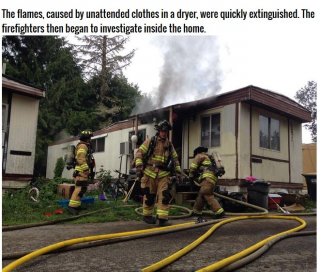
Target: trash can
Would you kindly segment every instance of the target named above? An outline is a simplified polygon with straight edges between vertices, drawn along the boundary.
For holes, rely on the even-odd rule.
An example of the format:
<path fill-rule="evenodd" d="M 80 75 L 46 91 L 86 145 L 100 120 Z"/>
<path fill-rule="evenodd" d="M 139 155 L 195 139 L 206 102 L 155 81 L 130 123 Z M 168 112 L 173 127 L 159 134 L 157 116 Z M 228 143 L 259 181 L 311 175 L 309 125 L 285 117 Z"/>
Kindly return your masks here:
<path fill-rule="evenodd" d="M 268 197 L 270 185 L 270 183 L 263 181 L 259 181 L 257 180 L 247 187 L 248 194 L 247 198 L 247 202 L 254 205 L 268 209 Z"/>
<path fill-rule="evenodd" d="M 311 199 L 311 200 L 316 201 L 317 196 L 316 192 L 317 184 L 316 186 L 317 174 L 315 173 L 305 173 L 303 174 L 302 174 L 305 178 L 307 186 L 308 192 L 308 194 Z"/>

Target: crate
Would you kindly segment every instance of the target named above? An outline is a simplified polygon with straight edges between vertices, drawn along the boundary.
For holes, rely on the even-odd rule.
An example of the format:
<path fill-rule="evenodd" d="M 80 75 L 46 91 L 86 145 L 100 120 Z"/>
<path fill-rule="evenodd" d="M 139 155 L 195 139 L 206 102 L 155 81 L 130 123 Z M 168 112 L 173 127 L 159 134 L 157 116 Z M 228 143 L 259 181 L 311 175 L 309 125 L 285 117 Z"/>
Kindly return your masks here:
<path fill-rule="evenodd" d="M 280 207 L 281 199 L 282 201 L 282 196 L 278 194 L 268 194 L 268 209 L 271 210 L 277 210 L 278 208 L 276 204 L 278 204 Z M 273 198 L 273 202 L 272 200 Z"/>
<path fill-rule="evenodd" d="M 57 194 L 63 198 L 66 199 L 70 199 L 73 192 L 75 188 L 75 185 L 73 184 L 65 183 L 61 183 L 63 184 L 59 184 L 57 188 Z"/>

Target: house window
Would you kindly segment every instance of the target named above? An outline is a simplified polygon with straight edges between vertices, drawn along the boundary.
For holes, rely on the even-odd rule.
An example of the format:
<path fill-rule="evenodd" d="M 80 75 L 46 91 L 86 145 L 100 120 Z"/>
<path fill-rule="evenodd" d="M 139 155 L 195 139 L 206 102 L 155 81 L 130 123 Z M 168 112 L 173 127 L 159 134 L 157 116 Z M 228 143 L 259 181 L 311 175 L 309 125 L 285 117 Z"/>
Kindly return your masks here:
<path fill-rule="evenodd" d="M 260 147 L 280 151 L 280 121 L 276 119 L 271 118 L 260 115 L 259 117 L 260 131 Z"/>
<path fill-rule="evenodd" d="M 96 152 L 104 152 L 105 150 L 105 137 L 101 137 L 101 138 L 92 139 L 91 141 L 92 147 L 95 153 Z"/>
<path fill-rule="evenodd" d="M 213 114 L 208 116 L 205 116 L 201 118 L 201 145 L 207 147 L 216 147 L 220 146 L 220 115 L 218 112 L 217 114 Z"/>

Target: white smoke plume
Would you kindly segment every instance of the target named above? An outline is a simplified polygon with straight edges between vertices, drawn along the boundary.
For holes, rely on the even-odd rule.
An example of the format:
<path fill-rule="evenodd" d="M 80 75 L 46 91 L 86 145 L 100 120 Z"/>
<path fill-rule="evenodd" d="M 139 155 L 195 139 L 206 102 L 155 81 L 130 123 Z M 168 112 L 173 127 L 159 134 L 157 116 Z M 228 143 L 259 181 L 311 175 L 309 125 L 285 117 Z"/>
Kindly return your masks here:
<path fill-rule="evenodd" d="M 139 101 L 136 108 L 131 114 L 145 112 L 174 104 L 192 101 L 208 97 L 217 94 L 221 88 L 222 72 L 220 68 L 220 61 L 219 44 L 216 36 L 172 36 L 170 37 L 163 37 L 157 40 L 159 46 L 163 53 L 163 64 L 160 74 L 160 83 L 157 89 L 152 92 L 150 96 L 145 97 L 144 101 Z M 150 104 L 148 98 L 152 101 Z"/>
<path fill-rule="evenodd" d="M 166 38 L 162 40 L 162 46 L 165 50 L 163 68 L 162 66 L 160 84 L 155 95 L 156 101 L 155 105 L 159 108 L 173 104 L 181 103 L 195 100 L 215 95 L 221 88 L 220 84 L 221 80 L 222 72 L 219 65 L 220 61 L 218 40 L 215 36 L 189 36 L 179 37 L 175 36 Z"/>

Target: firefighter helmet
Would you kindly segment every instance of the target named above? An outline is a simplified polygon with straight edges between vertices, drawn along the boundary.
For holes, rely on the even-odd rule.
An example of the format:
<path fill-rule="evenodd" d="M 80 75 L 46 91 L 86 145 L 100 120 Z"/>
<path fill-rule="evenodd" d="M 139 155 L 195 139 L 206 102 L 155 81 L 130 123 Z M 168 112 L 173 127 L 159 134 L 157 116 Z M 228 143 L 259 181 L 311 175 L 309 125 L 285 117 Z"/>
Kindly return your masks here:
<path fill-rule="evenodd" d="M 88 129 L 86 130 L 81 131 L 79 135 L 79 139 L 85 141 L 89 139 L 93 136 L 93 134 L 91 130 Z"/>
<path fill-rule="evenodd" d="M 194 157 L 198 154 L 204 152 L 208 152 L 208 148 L 203 146 L 201 146 L 197 147 L 195 150 L 194 148 L 193 154 L 194 152 Z"/>
<path fill-rule="evenodd" d="M 172 127 L 170 123 L 166 120 L 164 120 L 160 122 L 156 125 L 155 124 L 155 129 L 158 131 L 168 131 L 172 129 Z"/>

